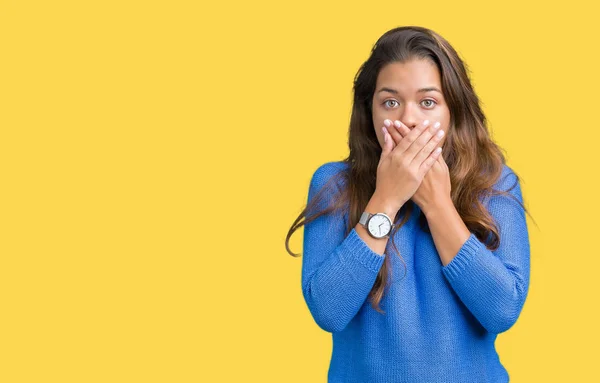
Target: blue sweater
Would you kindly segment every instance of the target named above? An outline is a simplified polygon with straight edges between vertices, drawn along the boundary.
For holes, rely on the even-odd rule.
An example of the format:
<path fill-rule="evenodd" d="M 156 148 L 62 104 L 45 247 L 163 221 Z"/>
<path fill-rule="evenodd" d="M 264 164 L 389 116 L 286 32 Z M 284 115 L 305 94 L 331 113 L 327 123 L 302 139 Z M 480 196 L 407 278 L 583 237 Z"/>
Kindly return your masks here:
<path fill-rule="evenodd" d="M 303 295 L 309 310 L 317 325 L 332 335 L 333 346 L 328 375 L 329 383 L 461 382 L 509 382 L 509 376 L 495 349 L 495 340 L 498 334 L 507 330 L 515 323 L 522 309 L 528 292 L 530 268 L 530 250 L 527 226 L 523 208 L 508 196 L 494 196 L 483 202 L 500 229 L 500 247 L 492 252 L 472 233 L 451 262 L 443 267 L 430 233 L 421 229 L 418 223 L 420 210 L 416 204 L 409 220 L 396 232 L 395 243 L 406 264 L 406 275 L 403 262 L 393 250 L 390 238 L 385 255 L 390 256 L 392 271 L 391 286 L 379 304 L 385 314 L 377 313 L 367 298 L 384 260 L 384 256 L 372 251 L 353 228 L 348 235 L 343 235 L 349 215 L 346 208 L 343 216 L 326 214 L 305 225 L 301 282 Z M 331 176 L 348 165 L 341 161 L 325 163 L 316 170 L 311 180 L 308 195 L 309 202 Z M 503 174 L 495 184 L 496 189 L 507 190 L 517 181 L 510 168 L 504 164 Z M 509 192 L 522 202 L 520 183 Z M 331 203 L 334 193 L 329 193 L 325 204 Z"/>

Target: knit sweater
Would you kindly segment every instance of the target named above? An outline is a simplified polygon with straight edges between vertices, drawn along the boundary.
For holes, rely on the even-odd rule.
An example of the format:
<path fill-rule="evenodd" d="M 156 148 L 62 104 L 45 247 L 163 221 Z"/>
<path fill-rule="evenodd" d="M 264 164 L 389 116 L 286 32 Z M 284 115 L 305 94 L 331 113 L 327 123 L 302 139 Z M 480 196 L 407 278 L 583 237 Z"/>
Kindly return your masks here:
<path fill-rule="evenodd" d="M 497 334 L 507 331 L 518 319 L 528 293 L 530 269 L 530 247 L 524 209 L 510 197 L 499 195 L 482 201 L 499 227 L 500 243 L 498 249 L 491 251 L 472 233 L 449 264 L 443 266 L 429 230 L 424 230 L 418 225 L 419 207 L 415 204 L 410 218 L 396 233 L 394 239 L 401 258 L 393 250 L 390 237 L 384 256 L 374 252 L 353 228 L 345 237 L 349 209 L 342 209 L 343 215 L 328 213 L 304 226 L 301 285 L 304 298 L 313 319 L 320 328 L 332 334 L 333 345 L 328 374 L 328 383 L 356 383 L 483 382 L 500 383 L 509 381 L 509 376 L 494 347 Z M 379 304 L 385 315 L 373 309 L 368 297 L 385 257 L 391 257 L 391 285 Z M 309 202 L 332 175 L 349 167 L 344 161 L 324 163 L 313 173 L 307 197 Z M 516 184 L 509 192 L 523 203 L 520 185 L 511 169 L 504 164 L 502 175 L 493 187 L 506 191 Z M 336 193 L 330 192 L 320 208 L 332 202 Z"/>

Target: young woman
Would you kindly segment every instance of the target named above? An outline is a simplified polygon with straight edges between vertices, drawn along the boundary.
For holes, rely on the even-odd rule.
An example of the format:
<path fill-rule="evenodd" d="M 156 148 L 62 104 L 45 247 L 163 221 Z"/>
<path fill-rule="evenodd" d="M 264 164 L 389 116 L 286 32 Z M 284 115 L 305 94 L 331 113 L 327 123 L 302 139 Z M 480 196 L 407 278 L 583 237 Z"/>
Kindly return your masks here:
<path fill-rule="evenodd" d="M 392 29 L 379 38 L 354 80 L 354 97 L 349 130 L 349 156 L 342 161 L 325 163 L 316 170 L 310 182 L 307 205 L 288 232 L 285 246 L 290 255 L 289 240 L 295 230 L 305 224 L 301 286 L 306 303 L 316 323 L 324 330 L 332 333 L 333 349 L 328 375 L 328 382 L 509 382 L 509 376 L 495 349 L 496 335 L 511 328 L 520 315 L 528 292 L 530 271 L 530 247 L 519 178 L 506 164 L 502 151 L 491 139 L 485 118 L 463 62 L 449 43 L 433 31 L 421 27 L 407 26 Z"/>

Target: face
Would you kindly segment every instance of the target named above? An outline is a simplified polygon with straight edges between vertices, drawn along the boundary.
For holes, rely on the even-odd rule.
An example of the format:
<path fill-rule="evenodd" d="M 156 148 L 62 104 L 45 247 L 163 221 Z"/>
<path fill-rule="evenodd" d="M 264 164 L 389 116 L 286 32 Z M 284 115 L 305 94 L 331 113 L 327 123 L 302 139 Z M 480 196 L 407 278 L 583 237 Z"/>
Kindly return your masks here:
<path fill-rule="evenodd" d="M 450 119 L 450 112 L 442 93 L 440 75 L 435 64 L 423 59 L 418 59 L 403 63 L 396 62 L 388 64 L 381 69 L 377 79 L 375 91 L 372 102 L 373 122 L 379 142 L 382 148 L 384 143 L 383 133 L 381 129 L 384 125 L 384 120 L 389 118 L 392 122 L 398 120 L 411 129 L 428 118 L 431 127 L 438 120 L 441 124 L 440 129 L 444 130 L 444 136 L 441 142 L 441 147 L 447 138 Z M 424 88 L 436 88 L 437 90 L 426 89 Z M 393 125 L 390 129 L 395 129 Z"/>

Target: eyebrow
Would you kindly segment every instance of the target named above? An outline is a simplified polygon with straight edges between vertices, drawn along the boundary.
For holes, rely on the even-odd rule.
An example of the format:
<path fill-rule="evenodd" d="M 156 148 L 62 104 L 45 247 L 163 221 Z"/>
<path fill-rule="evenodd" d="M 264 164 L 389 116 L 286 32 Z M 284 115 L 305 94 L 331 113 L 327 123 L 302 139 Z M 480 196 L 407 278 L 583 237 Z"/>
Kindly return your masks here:
<path fill-rule="evenodd" d="M 443 93 L 436 87 L 432 87 L 434 86 L 430 87 L 427 87 L 417 90 L 417 93 L 435 91 L 441 93 Z M 395 94 L 396 94 L 400 93 L 396 90 L 391 88 L 386 87 L 382 87 L 377 93 L 379 93 L 385 91 Z"/>

